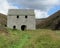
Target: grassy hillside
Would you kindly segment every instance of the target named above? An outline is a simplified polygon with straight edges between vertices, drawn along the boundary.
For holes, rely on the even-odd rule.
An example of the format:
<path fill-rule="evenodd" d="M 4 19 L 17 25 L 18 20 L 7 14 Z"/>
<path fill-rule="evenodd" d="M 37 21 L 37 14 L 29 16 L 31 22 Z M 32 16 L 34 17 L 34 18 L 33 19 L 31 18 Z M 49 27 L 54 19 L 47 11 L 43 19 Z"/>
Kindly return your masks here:
<path fill-rule="evenodd" d="M 39 19 L 36 19 L 36 28 L 38 29 L 42 27 L 42 29 L 45 22 L 45 20 L 48 18 L 43 18 Z"/>
<path fill-rule="evenodd" d="M 7 16 L 1 13 L 0 14 L 0 26 L 5 26 L 7 23 Z"/>
<path fill-rule="evenodd" d="M 60 31 L 55 30 L 57 31 L 55 31 L 44 29 L 33 30 L 29 31 L 31 30 L 26 31 L 22 31 L 16 30 L 8 29 L 4 31 L 1 30 L 0 33 L 0 48 L 60 48 Z"/>
<path fill-rule="evenodd" d="M 0 14 L 0 48 L 60 48 L 60 30 L 56 30 L 57 31 L 49 30 L 49 29 L 37 29 L 37 30 L 27 30 L 27 31 L 13 30 L 13 29 L 9 29 L 9 28 L 4 27 L 7 24 L 7 16 L 6 15 Z M 49 18 L 46 19 L 43 19 L 43 21 L 42 22 L 40 21 L 40 23 L 38 22 L 37 26 L 39 28 L 41 27 L 41 28 L 45 28 L 47 27 L 50 28 L 51 26 L 54 26 L 55 23 L 58 23 L 58 21 L 60 21 L 60 16 L 59 16 L 60 12 L 57 13 L 58 14 L 58 16 L 50 16 Z M 39 20 L 38 21 L 39 21 Z"/>
<path fill-rule="evenodd" d="M 54 28 L 56 24 L 58 24 L 59 21 L 60 23 L 60 10 L 56 12 L 44 20 L 44 21 L 38 23 L 40 24 L 37 24 L 37 27 L 40 28 Z"/>

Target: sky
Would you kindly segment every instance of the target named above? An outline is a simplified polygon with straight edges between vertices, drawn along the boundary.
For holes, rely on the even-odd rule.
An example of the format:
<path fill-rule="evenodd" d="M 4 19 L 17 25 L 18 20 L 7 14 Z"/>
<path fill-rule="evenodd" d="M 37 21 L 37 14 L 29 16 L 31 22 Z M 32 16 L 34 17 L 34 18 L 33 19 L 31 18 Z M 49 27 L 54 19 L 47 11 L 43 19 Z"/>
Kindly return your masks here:
<path fill-rule="evenodd" d="M 8 14 L 8 9 L 34 9 L 36 19 L 37 18 L 44 18 L 48 17 L 55 12 L 59 10 L 60 10 L 60 0 L 0 0 L 0 13 L 7 14 Z"/>

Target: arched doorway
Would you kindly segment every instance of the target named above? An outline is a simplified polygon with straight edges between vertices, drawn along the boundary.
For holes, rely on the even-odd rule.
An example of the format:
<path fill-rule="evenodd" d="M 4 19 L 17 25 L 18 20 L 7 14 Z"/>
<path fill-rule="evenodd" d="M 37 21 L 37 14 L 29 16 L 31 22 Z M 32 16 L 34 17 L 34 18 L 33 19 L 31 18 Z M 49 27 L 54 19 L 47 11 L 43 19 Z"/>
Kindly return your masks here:
<path fill-rule="evenodd" d="M 26 25 L 22 25 L 21 28 L 22 31 L 26 30 Z"/>

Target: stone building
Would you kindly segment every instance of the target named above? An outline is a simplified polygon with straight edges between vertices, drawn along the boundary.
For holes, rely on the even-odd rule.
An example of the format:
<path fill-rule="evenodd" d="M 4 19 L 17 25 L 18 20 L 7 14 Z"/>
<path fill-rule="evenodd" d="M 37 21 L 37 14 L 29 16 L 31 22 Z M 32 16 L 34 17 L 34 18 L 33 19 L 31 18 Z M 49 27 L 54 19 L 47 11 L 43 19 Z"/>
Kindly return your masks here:
<path fill-rule="evenodd" d="M 14 29 L 25 30 L 35 30 L 36 28 L 35 16 L 34 11 L 33 9 L 10 9 L 8 10 L 7 23 L 7 27 Z"/>

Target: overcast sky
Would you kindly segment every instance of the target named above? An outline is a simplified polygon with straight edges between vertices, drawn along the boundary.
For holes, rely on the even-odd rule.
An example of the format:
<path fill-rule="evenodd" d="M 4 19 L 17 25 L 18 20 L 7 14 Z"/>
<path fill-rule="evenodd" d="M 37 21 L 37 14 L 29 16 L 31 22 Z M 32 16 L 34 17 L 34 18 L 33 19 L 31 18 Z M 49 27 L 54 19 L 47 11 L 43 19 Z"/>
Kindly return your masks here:
<path fill-rule="evenodd" d="M 59 10 L 60 10 L 60 0 L 0 0 L 0 13 L 7 14 L 9 8 L 10 9 L 34 9 L 35 10 L 36 18 L 43 18 L 47 17 L 53 13 Z"/>

